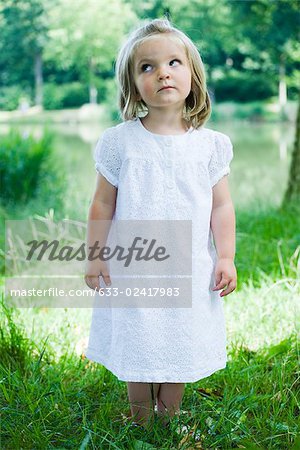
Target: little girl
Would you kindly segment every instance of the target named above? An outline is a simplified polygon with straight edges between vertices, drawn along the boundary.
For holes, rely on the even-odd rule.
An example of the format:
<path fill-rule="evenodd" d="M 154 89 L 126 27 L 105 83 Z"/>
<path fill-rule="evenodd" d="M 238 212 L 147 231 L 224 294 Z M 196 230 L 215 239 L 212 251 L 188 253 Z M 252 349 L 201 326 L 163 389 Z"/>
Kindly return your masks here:
<path fill-rule="evenodd" d="M 119 86 L 119 104 L 124 121 L 104 132 L 96 147 L 95 153 L 97 184 L 89 211 L 88 230 L 88 244 L 92 245 L 92 222 L 102 220 L 192 220 L 193 255 L 192 282 L 192 308 L 94 308 L 86 357 L 103 365 L 122 381 L 126 381 L 132 416 L 139 425 L 148 425 L 155 408 L 165 424 L 167 418 L 179 414 L 185 383 L 198 381 L 227 366 L 226 334 L 222 298 L 235 290 L 237 276 L 234 263 L 235 249 L 235 216 L 227 180 L 233 155 L 231 142 L 228 136 L 203 126 L 212 112 L 202 60 L 194 44 L 184 33 L 172 26 L 168 20 L 155 19 L 132 33 L 119 52 L 116 69 Z M 88 261 L 85 280 L 90 289 L 101 290 L 114 282 L 104 261 Z M 107 230 L 103 230 L 101 244 L 105 244 Z M 100 287 L 101 277 L 105 284 Z"/>

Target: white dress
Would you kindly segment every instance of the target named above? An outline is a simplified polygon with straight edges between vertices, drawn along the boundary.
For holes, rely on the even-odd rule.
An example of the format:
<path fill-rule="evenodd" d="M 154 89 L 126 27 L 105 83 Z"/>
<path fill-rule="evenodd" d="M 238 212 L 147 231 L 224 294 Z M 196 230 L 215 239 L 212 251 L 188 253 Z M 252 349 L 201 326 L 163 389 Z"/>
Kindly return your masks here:
<path fill-rule="evenodd" d="M 227 135 L 204 127 L 197 129 L 190 128 L 184 135 L 158 135 L 147 130 L 138 118 L 107 129 L 98 141 L 95 151 L 96 170 L 118 189 L 114 220 L 192 220 L 193 252 L 192 292 L 192 308 L 94 308 L 86 357 L 104 366 L 122 381 L 164 383 L 162 382 L 179 383 L 194 382 L 226 367 L 227 356 L 225 319 L 220 291 L 211 291 L 215 284 L 214 269 L 217 257 L 210 226 L 212 202 L 212 188 L 222 177 L 230 172 L 229 164 L 233 156 L 231 140 Z"/>

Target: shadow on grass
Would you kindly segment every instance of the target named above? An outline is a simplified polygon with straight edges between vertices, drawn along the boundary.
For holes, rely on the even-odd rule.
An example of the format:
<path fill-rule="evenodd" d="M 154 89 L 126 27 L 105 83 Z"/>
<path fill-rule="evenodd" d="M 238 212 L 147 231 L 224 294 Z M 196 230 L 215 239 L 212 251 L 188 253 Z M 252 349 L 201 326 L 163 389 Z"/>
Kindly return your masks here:
<path fill-rule="evenodd" d="M 1 431 L 1 447 L 6 448 L 112 449 L 175 449 L 200 448 L 228 449 L 235 448 L 286 449 L 299 448 L 296 433 L 299 428 L 299 372 L 297 377 L 299 350 L 296 336 L 292 335 L 277 345 L 257 352 L 251 351 L 244 346 L 238 346 L 230 350 L 227 368 L 195 383 L 187 383 L 181 414 L 173 419 L 168 429 L 163 429 L 159 422 L 155 422 L 150 430 L 132 428 L 130 420 L 125 420 L 128 407 L 126 385 L 101 366 L 73 353 L 62 356 L 57 363 L 54 354 L 46 338 L 41 349 L 26 335 L 21 325 L 16 326 L 14 319 L 15 310 L 8 308 L 2 299 L 1 309 L 0 348 L 1 361 L 0 366 L 0 397 L 2 408 Z"/>

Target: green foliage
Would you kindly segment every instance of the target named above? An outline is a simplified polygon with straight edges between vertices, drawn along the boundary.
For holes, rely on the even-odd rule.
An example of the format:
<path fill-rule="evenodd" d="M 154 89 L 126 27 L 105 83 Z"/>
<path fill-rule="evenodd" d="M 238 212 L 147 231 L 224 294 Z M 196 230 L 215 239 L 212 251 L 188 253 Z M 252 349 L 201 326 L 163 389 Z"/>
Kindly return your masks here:
<path fill-rule="evenodd" d="M 271 79 L 263 73 L 254 73 L 250 74 L 246 72 L 240 72 L 236 70 L 231 70 L 222 77 L 222 78 L 213 83 L 216 101 L 224 101 L 234 99 L 237 101 L 241 101 L 245 102 L 249 101 L 266 99 L 276 95 L 277 89 L 277 85 L 273 76 Z"/>
<path fill-rule="evenodd" d="M 31 136 L 24 137 L 13 129 L 8 135 L 0 138 L 0 176 L 1 180 L 0 203 L 0 214 L 2 218 L 0 222 L 0 249 L 4 249 L 5 231 L 5 224 L 4 219 L 13 220 L 27 218 L 33 214 L 41 214 L 55 208 L 57 218 L 61 220 L 64 216 L 65 200 L 64 193 L 66 189 L 66 178 L 59 163 L 55 158 L 52 145 L 53 138 L 48 132 L 39 140 L 35 139 Z M 0 273 L 3 273 L 4 267 L 4 262 L 0 257 Z"/>
<path fill-rule="evenodd" d="M 115 79 L 110 79 L 106 81 L 106 82 L 104 98 L 104 102 L 109 115 L 110 120 L 113 122 L 119 122 L 121 119 L 118 103 L 118 97 L 117 93 L 118 91 L 116 81 Z"/>
<path fill-rule="evenodd" d="M 29 104 L 28 98 L 29 100 L 31 93 L 29 89 L 24 89 L 18 85 L 13 85 L 11 86 L 5 86 L 0 89 L 0 110 L 11 111 L 16 110 L 19 106 L 22 99 L 26 99 Z"/>
<path fill-rule="evenodd" d="M 282 122 L 282 118 L 278 109 L 278 105 L 276 98 L 269 100 L 258 100 L 251 102 L 236 102 L 226 101 L 214 103 L 212 111 L 211 120 L 215 123 L 219 122 L 221 125 L 224 121 L 228 121 L 232 123 L 236 120 L 238 121 L 261 122 L 265 124 L 270 123 L 278 123 Z M 285 110 L 287 112 L 290 122 L 294 116 L 297 108 L 297 103 L 293 101 L 288 101 Z"/>
<path fill-rule="evenodd" d="M 97 78 L 95 81 L 95 85 L 98 91 L 98 97 L 97 99 L 98 103 L 108 102 L 117 105 L 117 83 L 112 73 L 112 76 L 104 78 Z"/>
<path fill-rule="evenodd" d="M 1 199 L 5 202 L 16 202 L 21 201 L 25 202 L 35 195 L 38 183 L 38 179 L 42 165 L 50 151 L 51 143 L 48 136 L 44 138 L 39 142 L 34 141 L 31 137 L 26 138 L 14 131 L 2 138 L 0 150 L 1 159 L 0 162 L 0 175 L 3 183 L 3 187 L 1 191 Z"/>
<path fill-rule="evenodd" d="M 63 100 L 64 86 L 61 86 L 50 83 L 48 83 L 44 85 L 43 96 L 43 106 L 45 110 L 58 109 L 62 109 L 63 107 Z"/>
<path fill-rule="evenodd" d="M 75 69 L 79 79 L 82 83 L 94 85 L 96 79 L 106 72 L 111 70 L 117 51 L 129 25 L 132 25 L 136 18 L 134 13 L 128 4 L 121 0 L 112 0 L 108 2 L 104 0 L 76 0 L 75 5 L 73 0 L 58 0 L 58 5 L 54 8 L 49 4 L 48 11 L 48 18 L 50 30 L 50 37 L 45 50 L 45 60 L 52 63 L 55 67 L 59 67 L 66 71 Z"/>
<path fill-rule="evenodd" d="M 284 72 L 289 98 L 295 99 L 299 82 L 299 45 L 298 26 L 300 14 L 296 1 L 283 1 L 235 2 L 224 0 L 197 1 L 173 0 L 167 4 L 161 1 L 144 2 L 117 0 L 110 1 L 76 0 L 56 0 L 54 8 L 52 0 L 21 0 L 17 2 L 2 0 L 0 10 L 0 88 L 19 84 L 33 91 L 37 83 L 35 66 L 40 57 L 42 62 L 40 75 L 45 79 L 45 109 L 55 109 L 79 106 L 87 101 L 87 89 L 79 86 L 66 86 L 67 94 L 60 88 L 49 85 L 55 81 L 59 84 L 76 82 L 97 87 L 102 84 L 98 98 L 99 103 L 104 101 L 107 74 L 112 74 L 117 51 L 126 34 L 141 20 L 160 17 L 168 11 L 173 22 L 191 37 L 200 51 L 207 70 L 209 84 L 215 85 L 218 100 L 242 101 L 267 98 L 278 92 L 279 72 Z M 8 101 L 0 93 L 0 108 L 9 109 L 16 108 L 18 95 L 13 92 L 3 95 Z M 231 61 L 239 74 L 226 74 Z M 215 70 L 222 76 L 216 82 L 212 74 Z M 31 94 L 31 103 L 39 96 Z"/>
<path fill-rule="evenodd" d="M 16 84 L 25 80 L 29 85 L 33 86 L 33 68 L 36 55 L 42 53 L 43 49 L 47 42 L 47 34 L 48 28 L 46 11 L 46 7 L 50 5 L 51 1 L 31 0 L 20 0 L 16 1 L 6 0 L 1 0 L 0 13 L 0 83 L 5 85 L 8 84 Z"/>
<path fill-rule="evenodd" d="M 88 87 L 79 82 L 73 82 L 61 85 L 57 85 L 49 83 L 44 86 L 44 98 L 43 105 L 46 110 L 79 107 L 84 104 L 89 102 L 89 98 Z"/>
<path fill-rule="evenodd" d="M 13 129 L 8 135 L 1 138 L 0 145 L 0 177 L 2 181 L 2 187 L 0 195 L 1 203 L 6 206 L 10 206 L 16 203 L 24 204 L 39 196 L 41 200 L 47 202 L 47 198 L 58 195 L 62 190 L 62 182 L 53 159 L 52 140 L 52 136 L 46 132 L 44 136 L 38 141 L 31 136 L 23 136 Z"/>

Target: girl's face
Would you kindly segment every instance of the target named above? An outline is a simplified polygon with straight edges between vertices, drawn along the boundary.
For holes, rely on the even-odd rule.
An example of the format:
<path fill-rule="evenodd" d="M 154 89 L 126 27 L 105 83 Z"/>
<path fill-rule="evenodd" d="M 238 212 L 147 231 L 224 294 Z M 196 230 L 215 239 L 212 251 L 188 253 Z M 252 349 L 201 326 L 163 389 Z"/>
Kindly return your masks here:
<path fill-rule="evenodd" d="M 134 58 L 134 79 L 137 90 L 139 94 L 137 100 L 143 99 L 149 110 L 152 108 L 164 108 L 173 106 L 179 109 L 183 109 L 185 101 L 191 90 L 191 72 L 190 67 L 183 44 L 176 38 L 164 35 L 156 35 L 149 38 L 137 48 Z"/>

